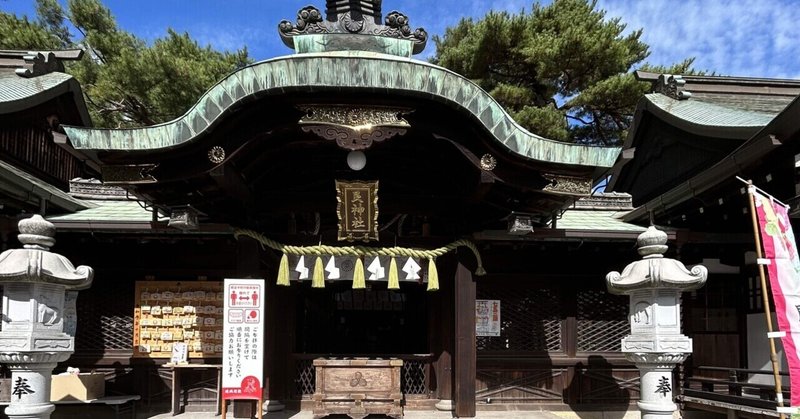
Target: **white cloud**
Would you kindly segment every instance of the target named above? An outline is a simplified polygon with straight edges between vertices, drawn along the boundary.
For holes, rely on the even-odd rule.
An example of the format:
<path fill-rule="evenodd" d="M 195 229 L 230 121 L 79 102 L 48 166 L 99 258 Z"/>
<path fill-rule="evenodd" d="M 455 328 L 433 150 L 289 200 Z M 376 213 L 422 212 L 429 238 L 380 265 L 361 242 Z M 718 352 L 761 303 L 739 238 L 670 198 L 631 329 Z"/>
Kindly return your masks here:
<path fill-rule="evenodd" d="M 213 27 L 206 25 L 200 25 L 187 29 L 191 36 L 202 46 L 211 45 L 218 50 L 233 51 L 244 48 L 246 46 L 277 38 L 277 31 L 274 33 L 265 34 L 263 30 L 259 28 L 249 28 L 245 27 L 231 28 L 225 28 Z"/>
<path fill-rule="evenodd" d="M 793 24 L 800 20 L 800 8 L 793 7 L 788 0 L 764 0 L 753 2 L 687 0 L 682 2 L 622 0 L 600 0 L 598 6 L 608 11 L 608 17 L 617 16 L 629 24 L 629 29 L 644 28 L 643 41 L 650 45 L 651 55 L 648 59 L 649 63 L 668 65 L 691 56 L 695 57 L 695 68 L 709 70 L 724 75 L 763 77 L 794 78 L 800 76 L 800 38 Z"/>

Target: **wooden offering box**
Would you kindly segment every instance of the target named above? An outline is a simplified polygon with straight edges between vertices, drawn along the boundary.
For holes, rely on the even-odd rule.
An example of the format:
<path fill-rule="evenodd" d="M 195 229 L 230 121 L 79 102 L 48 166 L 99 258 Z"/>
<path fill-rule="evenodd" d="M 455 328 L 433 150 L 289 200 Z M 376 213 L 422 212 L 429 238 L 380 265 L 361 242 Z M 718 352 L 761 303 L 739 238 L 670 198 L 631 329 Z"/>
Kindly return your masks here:
<path fill-rule="evenodd" d="M 401 402 L 402 396 L 400 388 L 401 369 L 404 361 L 397 359 L 317 359 L 313 361 L 316 372 L 316 388 L 313 397 L 314 402 L 313 417 L 317 419 L 333 414 L 343 414 L 355 419 L 360 419 L 372 414 L 380 414 L 399 419 L 403 417 Z"/>

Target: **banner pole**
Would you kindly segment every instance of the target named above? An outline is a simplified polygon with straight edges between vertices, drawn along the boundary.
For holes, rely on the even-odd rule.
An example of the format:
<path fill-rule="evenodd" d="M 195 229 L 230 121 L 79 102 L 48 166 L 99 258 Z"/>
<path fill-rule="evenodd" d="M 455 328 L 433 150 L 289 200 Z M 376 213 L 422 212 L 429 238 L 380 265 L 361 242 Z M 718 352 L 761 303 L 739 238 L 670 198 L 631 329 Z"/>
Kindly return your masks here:
<path fill-rule="evenodd" d="M 750 179 L 747 181 L 748 186 L 749 204 L 756 247 L 757 261 L 760 261 L 763 257 L 758 221 L 754 201 L 754 195 L 755 187 Z M 774 342 L 774 338 L 769 338 L 770 350 L 770 358 L 772 366 L 775 385 L 776 396 L 778 407 L 784 407 L 782 393 L 782 385 L 779 373 L 776 347 Z M 762 304 L 764 308 L 768 334 L 773 332 L 773 327 L 769 303 L 769 290 L 767 287 L 764 265 L 759 262 L 758 267 L 762 292 Z M 785 414 L 780 412 L 780 418 L 785 419 Z"/>

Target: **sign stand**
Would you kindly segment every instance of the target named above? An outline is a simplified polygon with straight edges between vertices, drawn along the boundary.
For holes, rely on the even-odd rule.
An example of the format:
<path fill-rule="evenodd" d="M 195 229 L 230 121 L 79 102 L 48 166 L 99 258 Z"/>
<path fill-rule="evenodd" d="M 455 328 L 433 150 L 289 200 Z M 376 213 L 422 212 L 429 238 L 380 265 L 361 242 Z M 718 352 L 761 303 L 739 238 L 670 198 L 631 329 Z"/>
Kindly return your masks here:
<path fill-rule="evenodd" d="M 265 283 L 263 279 L 224 279 L 224 310 L 221 412 L 224 419 L 227 408 L 226 400 L 257 400 L 257 417 L 261 419 L 263 414 L 263 399 L 264 329 L 264 299 Z"/>
<path fill-rule="evenodd" d="M 263 399 L 264 398 L 260 397 L 256 399 L 236 399 L 239 400 L 252 400 L 257 401 L 257 415 L 258 419 L 262 419 L 263 405 Z M 224 397 L 221 401 L 222 404 L 221 409 L 221 418 L 226 418 L 226 411 L 227 403 Z"/>

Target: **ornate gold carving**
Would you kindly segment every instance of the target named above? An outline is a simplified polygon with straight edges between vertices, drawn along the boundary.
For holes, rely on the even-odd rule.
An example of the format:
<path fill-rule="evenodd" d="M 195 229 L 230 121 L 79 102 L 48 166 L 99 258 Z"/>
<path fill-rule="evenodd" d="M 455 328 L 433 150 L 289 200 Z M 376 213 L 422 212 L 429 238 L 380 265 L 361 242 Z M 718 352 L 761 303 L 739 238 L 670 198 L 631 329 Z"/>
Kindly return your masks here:
<path fill-rule="evenodd" d="M 369 148 L 376 141 L 381 141 L 399 135 L 405 134 L 410 125 L 401 115 L 412 111 L 406 108 L 358 107 L 323 105 L 307 105 L 299 108 L 307 114 L 298 121 L 302 126 L 303 131 L 313 133 L 324 139 L 336 141 L 340 147 L 350 150 L 361 150 Z"/>
<path fill-rule="evenodd" d="M 497 161 L 495 157 L 490 154 L 487 153 L 482 156 L 480 160 L 480 165 L 482 169 L 487 171 L 491 171 L 496 167 L 497 163 Z"/>
<path fill-rule="evenodd" d="M 368 182 L 355 181 L 351 182 L 345 182 L 336 180 L 337 198 L 337 216 L 339 221 L 338 240 L 345 240 L 349 241 L 360 240 L 367 242 L 371 240 L 378 240 L 378 194 L 378 181 Z"/>
<path fill-rule="evenodd" d="M 558 194 L 572 195 L 587 196 L 591 194 L 591 179 L 587 178 L 564 176 L 548 174 L 544 174 L 543 177 L 551 182 L 543 188 L 543 191 Z"/>
<path fill-rule="evenodd" d="M 210 148 L 208 152 L 208 157 L 209 161 L 216 164 L 220 164 L 224 161 L 226 154 L 224 149 L 220 146 L 215 146 Z"/>

